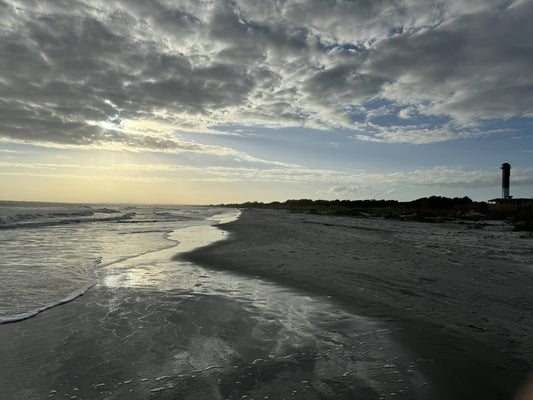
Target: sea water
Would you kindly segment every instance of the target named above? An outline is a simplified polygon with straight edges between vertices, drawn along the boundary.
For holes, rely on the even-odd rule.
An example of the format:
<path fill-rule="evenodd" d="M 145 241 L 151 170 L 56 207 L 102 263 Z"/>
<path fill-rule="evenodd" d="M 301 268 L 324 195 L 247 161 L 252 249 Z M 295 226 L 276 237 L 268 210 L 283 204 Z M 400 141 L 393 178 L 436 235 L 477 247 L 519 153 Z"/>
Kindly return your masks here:
<path fill-rule="evenodd" d="M 214 224 L 212 216 L 218 214 L 223 218 L 235 218 L 236 210 L 190 206 L 94 205 L 22 202 L 0 202 L 0 324 L 30 317 L 43 310 L 70 301 L 84 293 L 96 283 L 98 270 L 114 263 L 166 248 L 176 247 L 180 243 L 169 235 L 174 231 L 181 228 Z"/>
<path fill-rule="evenodd" d="M 0 386 L 6 399 L 68 398 L 73 399 L 305 399 L 421 399 L 427 397 L 428 383 L 418 369 L 418 362 L 397 344 L 390 329 L 374 321 L 344 311 L 326 298 L 313 296 L 257 278 L 245 277 L 222 271 L 213 271 L 176 259 L 175 255 L 226 238 L 226 233 L 212 225 L 237 219 L 239 210 L 211 207 L 178 206 L 78 205 L 3 202 L 0 207 L 0 361 Z"/>

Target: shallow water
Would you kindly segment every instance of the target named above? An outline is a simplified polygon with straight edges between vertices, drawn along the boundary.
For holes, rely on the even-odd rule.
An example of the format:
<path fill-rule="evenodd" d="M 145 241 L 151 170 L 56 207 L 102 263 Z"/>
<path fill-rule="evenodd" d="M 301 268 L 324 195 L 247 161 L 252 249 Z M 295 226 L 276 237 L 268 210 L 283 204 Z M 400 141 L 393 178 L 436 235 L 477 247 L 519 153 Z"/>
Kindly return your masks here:
<path fill-rule="evenodd" d="M 393 341 L 392 333 L 378 323 L 340 310 L 326 298 L 314 298 L 267 282 L 218 271 L 210 271 L 186 262 L 172 261 L 175 254 L 225 238 L 224 231 L 205 225 L 177 229 L 167 237 L 179 246 L 148 252 L 112 263 L 96 271 L 98 283 L 82 297 L 70 303 L 48 310 L 29 320 L 0 326 L 0 356 L 4 366 L 0 373 L 0 386 L 15 399 L 60 398 L 83 399 L 283 399 L 372 399 L 389 398 L 412 399 L 426 398 L 428 383 L 418 371 L 417 362 Z"/>
<path fill-rule="evenodd" d="M 221 214 L 220 219 L 235 218 L 235 210 L 188 206 L 105 206 L 41 203 L 0 202 L 0 324 L 26 318 L 39 312 L 77 297 L 95 284 L 98 270 L 108 265 L 140 255 L 177 246 L 177 241 L 168 236 L 175 230 L 182 227 L 208 225 L 214 223 L 208 219 L 215 214 Z"/>

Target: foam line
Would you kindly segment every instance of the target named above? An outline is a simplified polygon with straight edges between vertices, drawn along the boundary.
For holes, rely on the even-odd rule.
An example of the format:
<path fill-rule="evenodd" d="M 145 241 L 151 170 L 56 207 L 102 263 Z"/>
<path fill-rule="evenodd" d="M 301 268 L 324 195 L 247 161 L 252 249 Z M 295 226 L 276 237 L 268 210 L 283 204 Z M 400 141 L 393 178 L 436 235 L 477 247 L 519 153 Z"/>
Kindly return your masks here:
<path fill-rule="evenodd" d="M 70 302 L 78 298 L 83 295 L 96 284 L 96 282 L 91 285 L 85 288 L 76 290 L 72 292 L 64 298 L 56 302 L 51 303 L 40 308 L 23 313 L 11 316 L 4 317 L 0 317 L 0 324 L 5 324 L 17 322 L 29 319 L 37 315 L 42 312 L 50 309 Z"/>

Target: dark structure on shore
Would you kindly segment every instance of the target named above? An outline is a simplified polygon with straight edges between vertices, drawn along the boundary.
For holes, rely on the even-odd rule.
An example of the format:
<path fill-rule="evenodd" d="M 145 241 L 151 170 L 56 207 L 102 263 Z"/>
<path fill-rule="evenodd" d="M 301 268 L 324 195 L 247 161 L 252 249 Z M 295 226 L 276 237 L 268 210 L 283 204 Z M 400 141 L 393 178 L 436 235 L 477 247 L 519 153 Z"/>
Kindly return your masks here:
<path fill-rule="evenodd" d="M 510 175 L 511 165 L 508 163 L 504 163 L 501 165 L 502 173 L 502 197 L 489 200 L 489 204 L 498 206 L 509 209 L 514 208 L 529 207 L 533 207 L 533 198 L 514 198 L 510 194 Z"/>
<path fill-rule="evenodd" d="M 510 195 L 510 173 L 511 167 L 509 163 L 503 163 L 501 167 L 502 171 L 502 198 L 504 199 L 508 199 L 513 197 L 511 196 Z"/>

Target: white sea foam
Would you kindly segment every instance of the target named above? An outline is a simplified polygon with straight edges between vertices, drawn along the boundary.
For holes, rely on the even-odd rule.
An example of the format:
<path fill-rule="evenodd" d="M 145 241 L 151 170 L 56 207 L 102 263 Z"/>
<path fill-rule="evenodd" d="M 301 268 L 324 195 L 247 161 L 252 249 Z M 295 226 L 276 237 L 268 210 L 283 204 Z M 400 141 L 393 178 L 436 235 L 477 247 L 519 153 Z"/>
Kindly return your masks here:
<path fill-rule="evenodd" d="M 15 315 L 4 317 L 0 317 L 0 324 L 12 323 L 25 320 L 33 317 L 37 315 L 42 312 L 61 305 L 68 303 L 85 294 L 90 288 L 94 286 L 94 284 L 83 289 L 79 289 L 74 291 L 61 300 L 46 305 L 40 308 L 23 313 Z"/>

